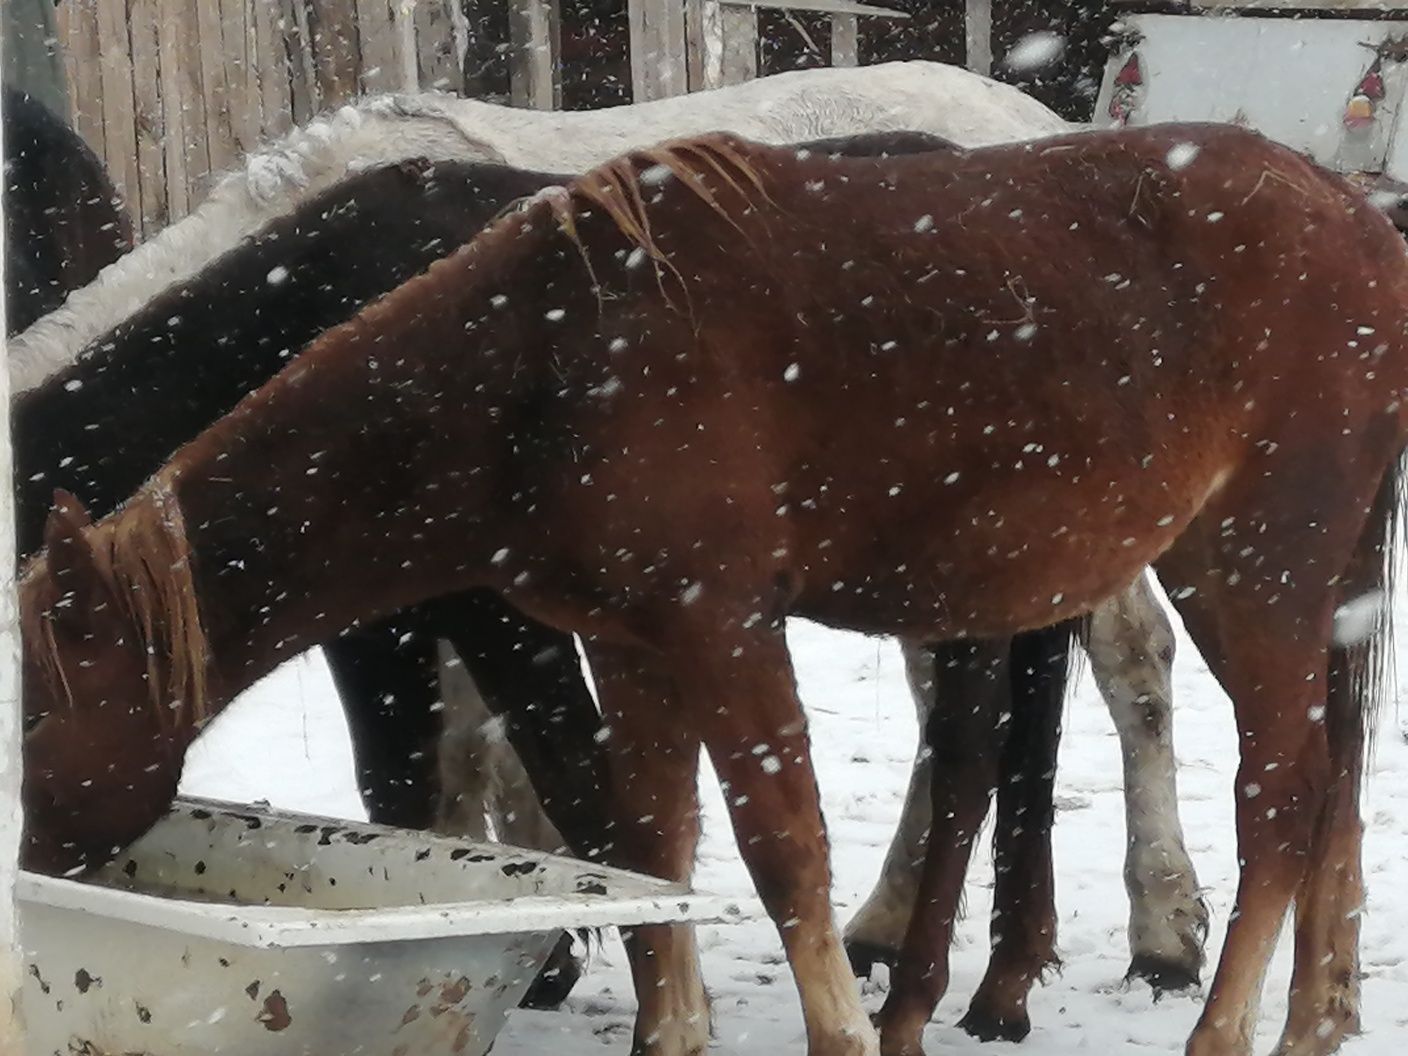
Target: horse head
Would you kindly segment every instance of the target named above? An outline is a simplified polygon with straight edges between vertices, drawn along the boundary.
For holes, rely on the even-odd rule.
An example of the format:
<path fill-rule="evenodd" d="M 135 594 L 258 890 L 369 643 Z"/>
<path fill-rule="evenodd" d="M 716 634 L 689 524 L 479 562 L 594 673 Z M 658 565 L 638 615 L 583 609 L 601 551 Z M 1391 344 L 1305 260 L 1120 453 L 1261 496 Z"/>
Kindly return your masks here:
<path fill-rule="evenodd" d="M 18 589 L 23 646 L 25 866 L 50 873 L 78 872 L 103 863 L 162 816 L 175 794 L 185 748 L 194 737 L 203 679 L 191 675 L 190 660 L 172 656 L 182 634 L 177 626 L 194 605 L 170 607 L 171 591 L 189 588 L 189 571 L 167 546 L 151 545 L 150 532 L 125 521 L 151 522 L 140 499 L 122 513 L 95 525 L 75 497 L 58 491 L 44 534 L 45 549 L 27 566 Z"/>

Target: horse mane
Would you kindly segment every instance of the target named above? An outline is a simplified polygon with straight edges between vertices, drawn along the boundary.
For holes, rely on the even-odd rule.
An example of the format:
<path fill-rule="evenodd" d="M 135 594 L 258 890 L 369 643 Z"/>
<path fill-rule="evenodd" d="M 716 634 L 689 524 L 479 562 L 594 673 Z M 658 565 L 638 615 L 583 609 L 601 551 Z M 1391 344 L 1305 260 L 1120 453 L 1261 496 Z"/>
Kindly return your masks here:
<path fill-rule="evenodd" d="M 502 163 L 502 155 L 484 140 L 474 138 L 445 108 L 449 97 L 430 93 L 374 97 L 320 117 L 249 156 L 243 167 L 219 179 L 202 205 L 102 270 L 91 283 L 71 293 L 63 305 L 7 341 L 12 393 L 29 391 L 78 359 L 87 347 L 167 289 L 193 278 L 214 259 L 263 227 L 356 172 L 373 165 L 420 157 L 436 160 L 479 160 Z"/>
<path fill-rule="evenodd" d="M 199 727 L 208 715 L 207 671 L 211 654 L 200 611 L 194 575 L 194 560 L 181 509 L 170 489 L 157 480 L 97 527 L 94 542 L 103 548 L 98 556 L 115 598 L 138 637 L 146 659 L 150 702 L 159 726 L 166 729 L 186 718 Z M 75 705 L 56 642 L 51 621 L 35 606 L 21 606 L 21 639 L 38 650 L 39 668 L 54 690 L 60 691 L 71 707 Z"/>
<path fill-rule="evenodd" d="M 655 240 L 648 213 L 647 190 L 670 177 L 676 178 L 752 245 L 751 239 L 732 210 L 725 206 L 706 180 L 706 176 L 716 176 L 742 200 L 742 213 L 755 208 L 755 195 L 772 204 L 763 177 L 749 155 L 760 148 L 727 132 L 707 135 L 674 140 L 618 157 L 593 169 L 567 184 L 562 193 L 540 193 L 538 199 L 547 203 L 561 231 L 577 247 L 596 286 L 594 273 L 576 224 L 580 203 L 600 208 L 617 230 L 651 260 L 662 294 L 670 301 L 664 287 L 663 269 L 669 269 L 683 290 L 685 280 Z"/>

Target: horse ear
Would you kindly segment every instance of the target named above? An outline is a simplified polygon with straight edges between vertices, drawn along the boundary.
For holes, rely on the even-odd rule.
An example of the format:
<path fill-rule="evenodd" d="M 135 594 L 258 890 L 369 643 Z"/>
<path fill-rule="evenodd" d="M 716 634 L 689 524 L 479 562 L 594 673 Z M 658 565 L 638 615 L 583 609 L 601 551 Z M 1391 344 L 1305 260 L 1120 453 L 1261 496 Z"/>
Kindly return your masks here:
<path fill-rule="evenodd" d="M 43 540 L 48 556 L 50 574 L 67 600 L 56 612 L 56 618 L 78 618 L 81 624 L 98 597 L 102 582 L 95 550 L 85 531 L 93 522 L 79 499 L 63 489 L 55 489 L 54 503 L 46 521 Z"/>

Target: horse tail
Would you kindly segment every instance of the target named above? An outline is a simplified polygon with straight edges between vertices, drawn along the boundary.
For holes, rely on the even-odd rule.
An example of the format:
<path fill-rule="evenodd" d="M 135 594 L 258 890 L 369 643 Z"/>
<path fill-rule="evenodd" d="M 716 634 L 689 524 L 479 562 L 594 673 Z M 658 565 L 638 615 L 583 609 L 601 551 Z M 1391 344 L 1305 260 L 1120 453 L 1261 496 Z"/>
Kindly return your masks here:
<path fill-rule="evenodd" d="M 1408 501 L 1404 459 L 1400 456 L 1386 469 L 1349 564 L 1338 583 L 1341 603 L 1335 614 L 1335 631 L 1330 651 L 1325 722 L 1335 782 L 1345 782 L 1357 813 L 1359 788 L 1365 778 L 1365 759 L 1372 754 L 1379 716 L 1393 676 L 1393 631 L 1392 624 L 1394 585 L 1399 565 L 1397 550 Z"/>

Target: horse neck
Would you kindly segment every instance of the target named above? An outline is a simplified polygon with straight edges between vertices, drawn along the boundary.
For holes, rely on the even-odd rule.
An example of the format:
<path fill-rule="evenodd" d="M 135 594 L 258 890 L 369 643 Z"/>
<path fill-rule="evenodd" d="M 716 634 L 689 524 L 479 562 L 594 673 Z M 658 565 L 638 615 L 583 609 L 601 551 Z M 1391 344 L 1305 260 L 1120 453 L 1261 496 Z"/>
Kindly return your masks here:
<path fill-rule="evenodd" d="M 360 175 L 281 220 L 186 283 L 154 301 L 102 340 L 90 356 L 18 398 L 15 408 L 14 445 L 19 492 L 18 527 L 21 554 L 37 548 L 53 485 L 64 484 L 101 516 L 134 491 L 174 451 L 287 365 L 292 355 L 325 330 L 341 322 L 371 298 L 388 291 L 470 236 L 510 200 L 537 189 L 551 178 L 496 166 L 454 166 L 431 169 L 431 174 L 403 165 Z"/>
<path fill-rule="evenodd" d="M 352 625 L 439 595 L 475 585 L 497 585 L 492 558 L 506 534 L 495 503 L 511 453 L 510 432 L 529 390 L 546 374 L 551 338 L 541 304 L 495 307 L 492 300 L 515 269 L 483 258 L 471 244 L 317 341 L 298 361 L 181 451 L 149 487 L 168 488 L 184 515 L 215 672 L 212 678 L 232 695 L 286 659 Z M 543 231 L 507 244 L 513 254 L 529 253 Z M 475 279 L 476 262 L 493 278 Z"/>

